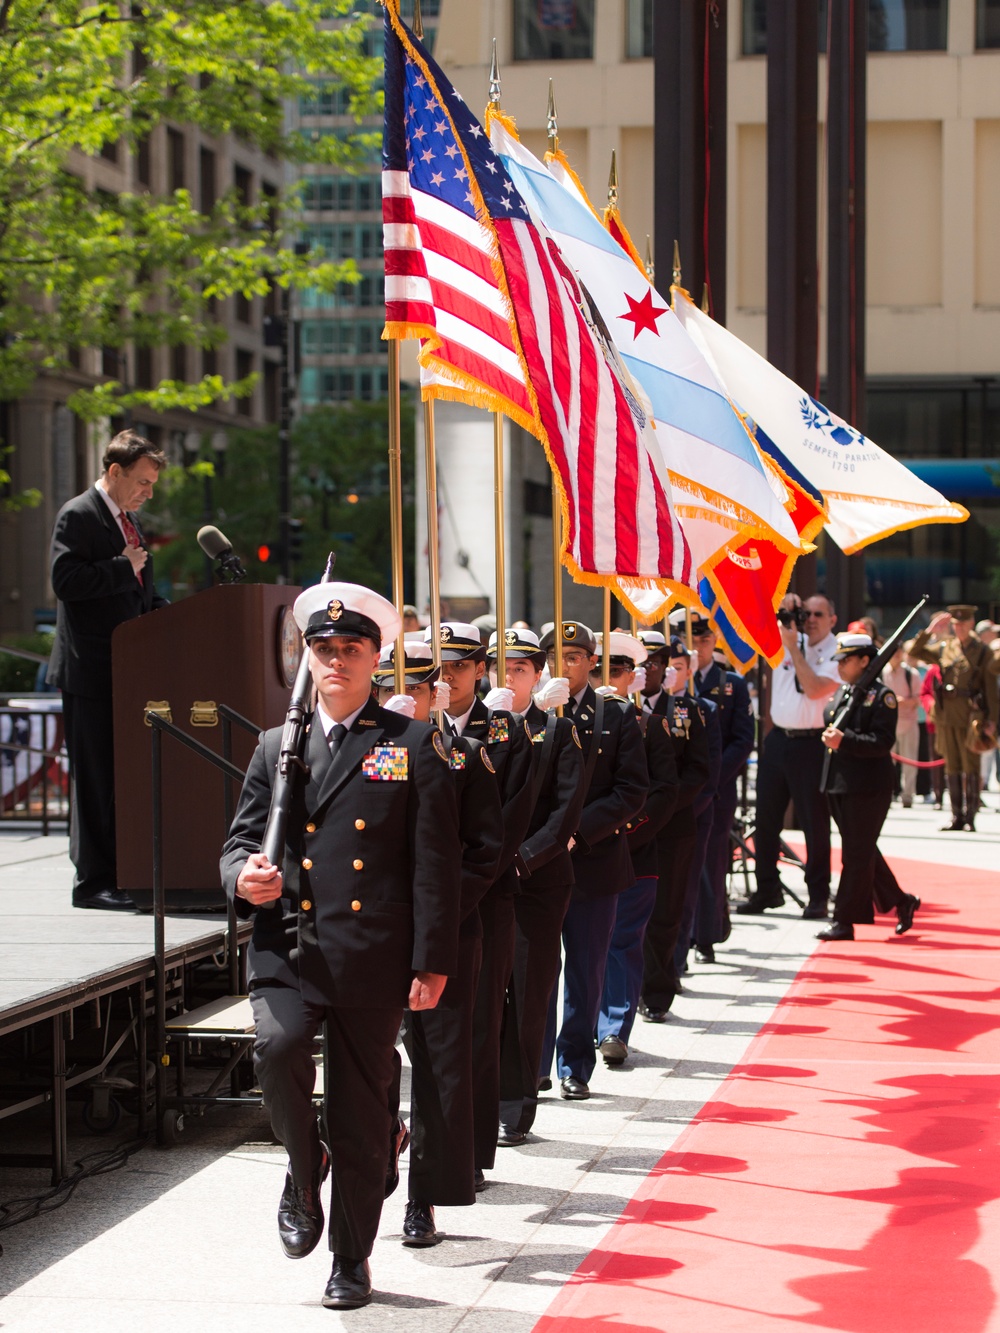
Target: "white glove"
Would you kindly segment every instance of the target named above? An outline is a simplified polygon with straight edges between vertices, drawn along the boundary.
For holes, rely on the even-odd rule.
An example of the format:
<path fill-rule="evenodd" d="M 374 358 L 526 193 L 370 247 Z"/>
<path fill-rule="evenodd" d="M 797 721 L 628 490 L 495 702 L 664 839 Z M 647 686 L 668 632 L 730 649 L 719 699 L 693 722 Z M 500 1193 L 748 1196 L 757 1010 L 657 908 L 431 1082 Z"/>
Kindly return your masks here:
<path fill-rule="evenodd" d="M 486 707 L 491 710 L 500 710 L 511 711 L 513 707 L 514 695 L 512 690 L 502 687 L 497 687 L 489 691 L 485 697 L 484 702 Z"/>
<path fill-rule="evenodd" d="M 641 693 L 645 687 L 646 683 L 646 668 L 641 666 L 634 670 L 633 682 L 630 693 Z"/>
<path fill-rule="evenodd" d="M 544 711 L 568 704 L 570 694 L 568 678 L 562 677 L 553 677 L 536 691 L 534 695 L 534 701 L 538 707 Z"/>
<path fill-rule="evenodd" d="M 393 694 L 382 707 L 390 711 L 401 714 L 409 719 L 413 719 L 415 715 L 416 703 L 414 696 L 406 694 Z"/>
<path fill-rule="evenodd" d="M 435 685 L 432 697 L 431 706 L 432 711 L 441 710 L 447 711 L 450 705 L 451 689 L 450 684 L 440 679 Z"/>
<path fill-rule="evenodd" d="M 677 676 L 676 668 L 669 666 L 665 668 L 662 680 L 662 690 L 669 693 L 672 689 L 676 682 Z"/>
<path fill-rule="evenodd" d="M 595 692 L 598 695 L 606 697 L 611 697 L 617 695 L 617 691 L 616 687 L 609 684 L 596 687 Z"/>

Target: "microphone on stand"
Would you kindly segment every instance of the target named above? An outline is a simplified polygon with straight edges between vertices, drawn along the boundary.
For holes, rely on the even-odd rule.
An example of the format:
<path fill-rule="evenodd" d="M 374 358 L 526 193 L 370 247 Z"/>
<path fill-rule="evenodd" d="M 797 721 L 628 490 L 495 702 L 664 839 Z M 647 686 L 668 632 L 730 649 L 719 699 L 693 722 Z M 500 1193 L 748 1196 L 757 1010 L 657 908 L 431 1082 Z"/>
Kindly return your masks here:
<path fill-rule="evenodd" d="M 235 554 L 231 543 L 218 528 L 212 525 L 207 525 L 198 530 L 197 537 L 198 544 L 209 559 L 218 561 L 220 576 L 223 581 L 231 583 L 241 581 L 246 578 L 247 574 L 239 559 Z"/>

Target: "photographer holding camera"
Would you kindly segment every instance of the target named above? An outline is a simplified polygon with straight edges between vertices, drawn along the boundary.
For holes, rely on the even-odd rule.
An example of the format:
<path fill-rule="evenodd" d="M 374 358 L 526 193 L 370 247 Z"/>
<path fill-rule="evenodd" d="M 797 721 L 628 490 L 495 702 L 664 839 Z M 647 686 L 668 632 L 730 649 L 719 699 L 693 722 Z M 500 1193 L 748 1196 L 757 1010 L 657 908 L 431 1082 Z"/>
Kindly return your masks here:
<path fill-rule="evenodd" d="M 805 875 L 809 901 L 802 915 L 810 919 L 826 918 L 830 888 L 830 832 L 828 800 L 820 790 L 824 750 L 822 742 L 824 704 L 838 688 L 837 642 L 833 632 L 836 620 L 834 603 L 825 595 L 817 593 L 802 602 L 795 593 L 785 597 L 777 614 L 785 650 L 783 662 L 773 671 L 770 710 L 772 728 L 760 748 L 756 792 L 756 825 L 754 834 L 756 889 L 747 902 L 736 909 L 740 914 L 752 914 L 783 905 L 784 897 L 778 871 L 780 839 L 785 811 L 792 796 L 805 838 L 807 853 Z"/>

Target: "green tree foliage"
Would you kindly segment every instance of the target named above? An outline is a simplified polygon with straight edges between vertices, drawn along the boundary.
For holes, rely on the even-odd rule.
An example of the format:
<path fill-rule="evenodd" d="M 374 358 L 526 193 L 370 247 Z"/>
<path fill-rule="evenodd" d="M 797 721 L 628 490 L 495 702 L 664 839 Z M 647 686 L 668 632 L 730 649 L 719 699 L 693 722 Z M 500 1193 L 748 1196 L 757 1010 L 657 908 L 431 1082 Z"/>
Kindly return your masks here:
<path fill-rule="evenodd" d="M 356 118 L 377 108 L 378 63 L 363 56 L 363 33 L 371 18 L 351 13 L 353 0 L 172 0 L 0 0 L 0 399 L 18 398 L 41 368 L 63 368 L 76 347 L 215 345 L 221 334 L 212 317 L 212 299 L 265 294 L 271 284 L 331 288 L 358 277 L 352 262 L 330 262 L 319 250 L 302 257 L 283 245 L 281 209 L 266 199 L 249 206 L 229 190 L 205 213 L 185 188 L 161 197 L 141 190 L 117 195 L 85 187 L 85 158 L 116 144 L 120 153 L 134 151 L 159 124 L 194 125 L 211 134 L 230 133 L 278 158 L 350 165 L 371 155 L 370 134 L 314 137 L 286 129 L 285 99 L 309 96 L 318 80 L 347 88 Z M 113 382 L 76 394 L 71 405 L 80 414 L 96 418 L 136 405 L 161 410 L 204 406 L 234 391 L 214 375 L 193 386 L 171 381 L 143 390 Z"/>
<path fill-rule="evenodd" d="M 330 549 L 336 551 L 336 578 L 365 584 L 391 597 L 390 531 L 387 465 L 388 403 L 384 401 L 319 408 L 297 421 L 292 434 L 293 516 L 303 521 L 303 558 L 295 576 L 303 585 L 319 581 Z M 208 569 L 194 537 L 202 523 L 215 523 L 230 540 L 254 582 L 275 582 L 280 570 L 275 564 L 262 565 L 255 556 L 260 545 L 276 542 L 279 534 L 277 431 L 234 431 L 224 455 L 215 456 L 206 442 L 201 457 L 162 475 L 152 501 L 143 509 L 143 527 L 155 537 L 157 583 L 167 597 L 178 597 L 207 585 Z M 412 584 L 414 452 L 413 405 L 403 403 L 402 456 L 404 504 L 404 544 L 407 584 Z"/>

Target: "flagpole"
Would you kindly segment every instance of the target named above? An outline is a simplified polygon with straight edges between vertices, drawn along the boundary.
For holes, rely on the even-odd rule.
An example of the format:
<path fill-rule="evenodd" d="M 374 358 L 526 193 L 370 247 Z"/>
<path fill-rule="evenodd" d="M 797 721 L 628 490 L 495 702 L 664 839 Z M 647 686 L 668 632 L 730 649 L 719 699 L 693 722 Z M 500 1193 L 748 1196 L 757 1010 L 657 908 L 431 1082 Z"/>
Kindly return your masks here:
<path fill-rule="evenodd" d="M 389 445 L 388 449 L 392 580 L 393 601 L 400 620 L 400 630 L 396 641 L 394 659 L 394 685 L 396 694 L 405 694 L 405 655 L 402 610 L 404 602 L 403 569 L 400 380 L 399 341 L 393 337 L 388 344 L 389 372 Z"/>
<path fill-rule="evenodd" d="M 427 522 L 429 597 L 431 628 L 432 658 L 435 667 L 440 669 L 440 629 L 441 625 L 437 478 L 436 473 L 436 451 L 434 401 L 430 399 L 423 402 L 425 461 L 425 482 Z M 436 709 L 438 725 L 442 724 L 441 711 Z"/>
<path fill-rule="evenodd" d="M 552 504 L 553 595 L 553 638 L 555 677 L 561 677 L 563 673 L 562 655 L 563 639 L 561 627 L 563 616 L 562 581 L 562 513 L 558 488 L 553 477 L 551 490 Z M 547 124 L 548 148 L 554 155 L 558 150 L 558 126 L 552 79 L 550 77 L 548 91 Z M 563 706 L 557 708 L 557 716 L 563 716 Z"/>
<path fill-rule="evenodd" d="M 497 685 L 503 689 L 506 684 L 506 668 L 505 640 L 506 618 L 505 591 L 505 529 L 504 506 L 504 418 L 502 413 L 494 412 L 494 506 L 496 557 L 496 590 L 495 607 L 497 626 Z"/>
<path fill-rule="evenodd" d="M 635 690 L 633 694 L 633 701 L 637 709 L 641 712 L 642 706 L 642 696 L 641 691 Z M 630 618 L 631 633 L 634 639 L 638 637 L 638 626 L 636 617 L 633 614 Z"/>
<path fill-rule="evenodd" d="M 610 644 L 611 622 L 611 592 L 609 587 L 605 586 L 603 590 L 602 661 L 602 685 L 607 686 L 610 682 Z"/>

